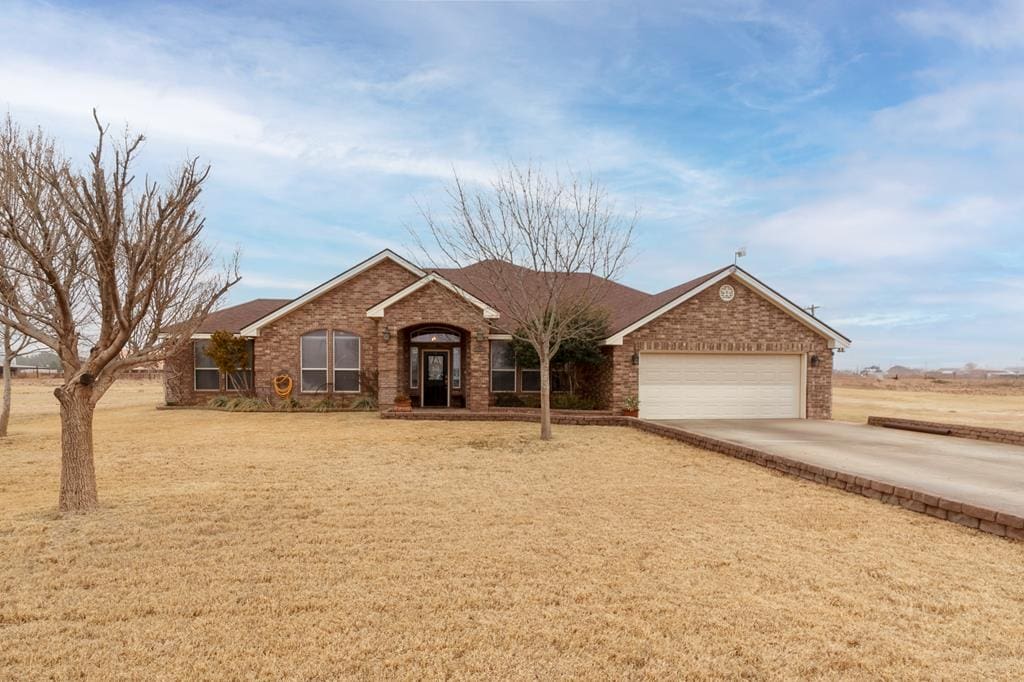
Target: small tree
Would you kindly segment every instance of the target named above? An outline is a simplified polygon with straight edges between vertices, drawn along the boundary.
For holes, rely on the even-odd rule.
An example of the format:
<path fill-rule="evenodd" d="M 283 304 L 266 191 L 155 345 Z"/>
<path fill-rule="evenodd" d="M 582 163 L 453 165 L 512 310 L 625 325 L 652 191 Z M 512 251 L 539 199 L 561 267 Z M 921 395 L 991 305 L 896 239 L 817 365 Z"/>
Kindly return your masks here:
<path fill-rule="evenodd" d="M 530 165 L 524 168 L 511 164 L 489 189 L 469 190 L 456 174 L 448 189 L 450 216 L 440 220 L 424 209 L 425 221 L 441 260 L 462 269 L 472 288 L 501 309 L 495 327 L 531 344 L 537 353 L 540 369 L 541 439 L 551 439 L 550 402 L 550 363 L 565 342 L 586 335 L 593 327 L 596 311 L 603 310 L 609 289 L 606 281 L 619 275 L 629 252 L 636 215 L 625 221 L 617 215 L 605 189 L 594 179 L 577 176 L 546 175 Z M 431 250 L 419 243 L 426 259 L 431 260 Z"/>
<path fill-rule="evenodd" d="M 9 325 L 0 325 L 0 335 L 2 335 L 3 355 L 3 396 L 0 405 L 0 437 L 6 437 L 8 433 L 12 404 L 12 381 L 13 361 L 18 357 L 23 355 L 32 343 L 32 339 L 20 333 Z"/>
<path fill-rule="evenodd" d="M 227 331 L 220 330 L 213 333 L 206 348 L 206 355 L 210 357 L 221 373 L 230 378 L 229 386 L 232 382 L 238 391 L 248 391 L 252 388 L 245 379 L 245 374 L 251 363 L 248 340 Z"/>
<path fill-rule="evenodd" d="M 568 390 L 571 395 L 576 395 L 577 369 L 582 366 L 594 366 L 601 365 L 607 359 L 601 349 L 601 342 L 608 334 L 607 313 L 596 310 L 590 313 L 591 324 L 580 324 L 579 335 L 565 340 L 551 360 L 551 367 L 563 369 L 569 383 Z M 528 367 L 539 367 L 540 359 L 533 345 L 525 339 L 525 333 L 513 334 L 512 346 L 518 365 Z"/>
<path fill-rule="evenodd" d="M 236 255 L 221 274 L 213 271 L 213 255 L 200 239 L 205 222 L 197 204 L 209 170 L 190 158 L 162 186 L 146 178 L 136 186 L 132 168 L 145 138 L 129 134 L 113 144 L 93 111 L 99 138 L 84 171 L 77 171 L 58 153 L 54 141 L 39 131 L 23 134 L 8 115 L 0 136 L 0 321 L 55 352 L 60 359 L 64 383 L 53 391 L 61 406 L 61 471 L 59 505 L 60 511 L 84 511 L 97 506 L 97 496 L 93 452 L 93 415 L 97 403 L 123 371 L 160 360 L 184 348 L 200 322 L 238 280 Z"/>

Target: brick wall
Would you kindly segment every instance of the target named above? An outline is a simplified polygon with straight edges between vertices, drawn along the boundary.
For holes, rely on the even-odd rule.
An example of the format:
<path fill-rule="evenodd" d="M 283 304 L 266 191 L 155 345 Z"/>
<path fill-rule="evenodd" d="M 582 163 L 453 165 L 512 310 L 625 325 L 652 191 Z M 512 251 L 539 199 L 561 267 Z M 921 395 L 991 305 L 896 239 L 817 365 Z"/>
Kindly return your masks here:
<path fill-rule="evenodd" d="M 610 348 L 613 374 L 611 404 L 614 409 L 623 409 L 625 397 L 638 394 L 638 366 L 632 363 L 632 354 L 647 351 L 675 351 L 721 353 L 799 353 L 818 358 L 816 367 L 807 362 L 807 417 L 818 419 L 831 419 L 831 387 L 833 358 L 827 339 L 809 328 L 734 278 L 729 277 L 720 284 L 715 285 L 625 337 L 623 345 Z M 722 301 L 718 294 L 721 284 L 730 283 L 735 290 L 735 297 L 729 302 Z"/>
<path fill-rule="evenodd" d="M 293 396 L 300 399 L 313 397 L 309 394 L 300 394 L 300 337 L 307 332 L 324 329 L 331 331 L 343 331 L 360 336 L 360 363 L 364 371 L 376 369 L 378 363 L 377 352 L 378 320 L 366 317 L 366 311 L 374 305 L 418 279 L 416 275 L 390 260 L 385 260 L 262 329 L 256 341 L 255 360 L 255 382 L 259 393 L 272 391 L 273 376 L 286 373 L 292 377 L 295 385 Z M 333 394 L 333 372 L 328 371 L 328 393 L 344 404 L 353 401 L 359 395 L 348 393 Z M 333 345 L 328 336 L 328 368 L 333 367 Z"/>
<path fill-rule="evenodd" d="M 409 377 L 407 353 L 404 335 L 409 328 L 426 324 L 457 327 L 463 332 L 462 389 L 467 407 L 478 410 L 487 407 L 489 386 L 488 325 L 481 310 L 440 284 L 430 283 L 387 308 L 379 323 L 389 328 L 389 339 L 379 332 L 376 337 L 376 356 L 379 360 L 380 405 L 383 410 L 392 405 L 396 394 L 409 392 Z"/>
<path fill-rule="evenodd" d="M 164 395 L 165 403 L 169 405 L 188 405 L 205 401 L 211 394 L 201 394 L 197 397 L 194 391 L 193 364 L 193 348 L 191 342 L 176 353 L 167 357 L 164 364 Z"/>
<path fill-rule="evenodd" d="M 921 430 L 948 436 L 1016 445 L 1024 445 L 1024 432 L 984 427 L 890 417 L 868 416 L 868 425 L 891 428 L 913 430 Z"/>

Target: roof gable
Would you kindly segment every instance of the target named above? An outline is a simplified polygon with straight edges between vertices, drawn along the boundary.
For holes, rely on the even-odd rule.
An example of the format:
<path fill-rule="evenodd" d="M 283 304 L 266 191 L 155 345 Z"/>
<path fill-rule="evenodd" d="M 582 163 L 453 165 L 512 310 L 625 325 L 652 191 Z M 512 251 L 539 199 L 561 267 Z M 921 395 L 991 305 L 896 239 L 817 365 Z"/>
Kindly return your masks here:
<path fill-rule="evenodd" d="M 384 311 L 391 305 L 403 299 L 431 283 L 436 283 L 446 288 L 456 294 L 469 303 L 482 311 L 484 319 L 496 319 L 500 317 L 498 311 L 481 300 L 450 281 L 436 272 L 432 272 L 413 283 L 372 307 L 366 313 L 367 317 L 380 318 L 384 316 Z"/>
<path fill-rule="evenodd" d="M 261 328 L 275 321 L 328 292 L 385 260 L 390 260 L 420 277 L 426 276 L 424 272 L 409 261 L 396 254 L 388 248 L 378 253 L 285 304 L 271 312 L 245 326 L 239 333 L 244 336 L 258 336 Z"/>
<path fill-rule="evenodd" d="M 625 336 L 647 324 L 726 278 L 732 276 L 814 331 L 828 339 L 831 348 L 847 348 L 852 343 L 849 339 L 820 320 L 812 316 L 804 310 L 738 266 L 731 265 L 692 281 L 653 296 L 655 307 L 645 314 L 610 336 L 604 341 L 605 345 L 622 345 Z"/>

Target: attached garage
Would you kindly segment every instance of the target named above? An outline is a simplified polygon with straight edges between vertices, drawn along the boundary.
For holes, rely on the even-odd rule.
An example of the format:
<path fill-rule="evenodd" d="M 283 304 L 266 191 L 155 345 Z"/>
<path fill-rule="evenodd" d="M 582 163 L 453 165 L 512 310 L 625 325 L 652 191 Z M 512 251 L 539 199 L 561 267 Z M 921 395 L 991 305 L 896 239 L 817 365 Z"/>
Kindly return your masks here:
<path fill-rule="evenodd" d="M 804 374 L 803 356 L 796 354 L 733 354 L 644 352 L 639 354 L 639 385 L 640 417 L 648 419 L 725 419 L 798 418 L 804 416 L 803 401 Z"/>

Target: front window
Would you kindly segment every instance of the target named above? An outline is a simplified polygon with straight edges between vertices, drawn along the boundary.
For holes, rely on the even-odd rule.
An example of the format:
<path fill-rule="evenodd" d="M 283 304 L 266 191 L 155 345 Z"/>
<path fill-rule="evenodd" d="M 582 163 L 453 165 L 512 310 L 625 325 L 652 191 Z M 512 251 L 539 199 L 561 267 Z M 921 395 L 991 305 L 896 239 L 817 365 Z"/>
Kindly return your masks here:
<path fill-rule="evenodd" d="M 522 368 L 521 373 L 521 390 L 524 392 L 540 392 L 541 388 L 540 383 L 540 377 L 541 373 L 539 368 Z"/>
<path fill-rule="evenodd" d="M 250 339 L 246 344 L 246 350 L 247 354 L 246 359 L 242 366 L 238 367 L 232 372 L 227 375 L 227 386 L 229 390 L 251 390 L 253 386 L 253 370 L 254 348 L 254 341 Z"/>
<path fill-rule="evenodd" d="M 334 391 L 339 392 L 360 392 L 360 337 L 344 332 L 334 332 Z"/>
<path fill-rule="evenodd" d="M 409 383 L 411 389 L 418 389 L 419 385 L 419 347 L 410 347 L 410 372 Z"/>
<path fill-rule="evenodd" d="M 301 391 L 311 393 L 325 390 L 327 383 L 327 331 L 321 330 L 308 333 L 302 336 L 300 340 L 301 384 Z"/>
<path fill-rule="evenodd" d="M 452 349 L 452 388 L 457 389 L 461 389 L 461 350 L 458 346 Z"/>
<path fill-rule="evenodd" d="M 491 392 L 514 392 L 516 384 L 515 378 L 516 372 L 515 356 L 510 341 L 496 340 L 491 342 Z"/>
<path fill-rule="evenodd" d="M 194 388 L 198 391 L 216 391 L 220 389 L 220 373 L 214 361 L 206 353 L 210 340 L 198 340 L 193 342 L 194 352 Z"/>

